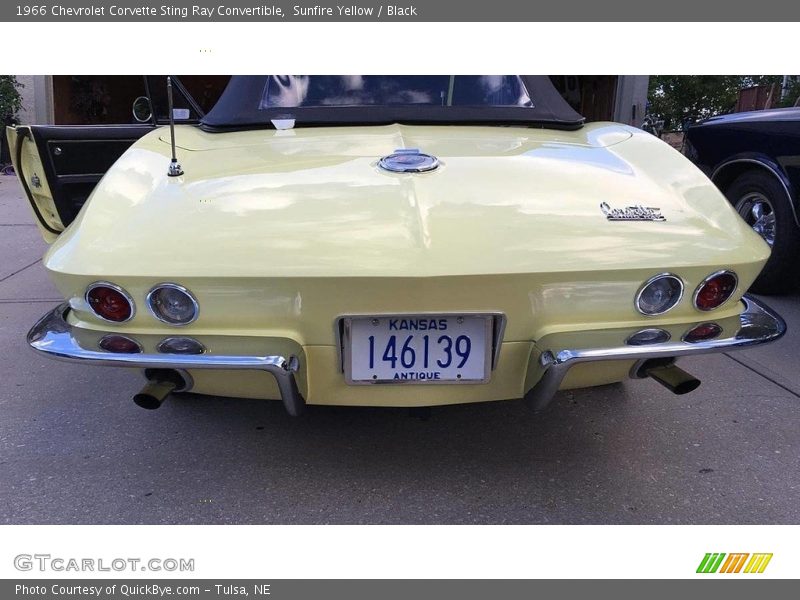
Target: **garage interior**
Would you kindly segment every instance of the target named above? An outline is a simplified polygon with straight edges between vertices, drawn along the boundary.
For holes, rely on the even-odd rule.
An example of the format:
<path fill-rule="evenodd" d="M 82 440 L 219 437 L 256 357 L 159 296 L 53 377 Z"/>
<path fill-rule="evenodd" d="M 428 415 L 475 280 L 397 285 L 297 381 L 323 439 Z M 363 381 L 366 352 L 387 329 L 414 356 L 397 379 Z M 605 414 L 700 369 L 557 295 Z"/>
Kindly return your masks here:
<path fill-rule="evenodd" d="M 153 95 L 163 94 L 162 76 L 116 75 L 52 75 L 52 123 L 62 125 L 134 123 L 131 107 L 136 98 L 147 94 L 147 86 Z M 642 98 L 630 103 L 632 109 L 619 111 L 620 106 L 628 103 L 621 100 L 630 76 L 600 75 L 550 75 L 555 86 L 570 105 L 589 121 L 605 121 L 614 120 L 632 123 L 640 116 Z M 224 89 L 230 77 L 226 75 L 205 76 L 191 75 L 180 75 L 179 79 L 204 111 L 210 110 Z"/>

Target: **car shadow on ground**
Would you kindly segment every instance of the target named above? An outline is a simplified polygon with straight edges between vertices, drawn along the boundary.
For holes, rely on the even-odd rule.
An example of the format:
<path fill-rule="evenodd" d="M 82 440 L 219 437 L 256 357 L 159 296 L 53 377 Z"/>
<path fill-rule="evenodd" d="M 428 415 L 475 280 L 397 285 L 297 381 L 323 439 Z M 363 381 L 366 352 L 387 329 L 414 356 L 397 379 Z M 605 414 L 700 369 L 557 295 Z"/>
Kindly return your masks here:
<path fill-rule="evenodd" d="M 456 461 L 460 464 L 485 463 L 489 451 L 498 458 L 529 463 L 532 457 L 570 457 L 595 445 L 599 434 L 592 430 L 593 416 L 585 414 L 587 408 L 599 417 L 620 409 L 627 399 L 623 384 L 594 387 L 591 399 L 584 391 L 560 392 L 545 411 L 534 414 L 523 400 L 513 400 L 424 408 L 420 409 L 323 406 L 307 406 L 304 414 L 297 418 L 288 416 L 280 402 L 202 396 L 194 394 L 177 394 L 168 399 L 170 420 L 188 421 L 202 430 L 204 421 L 210 427 L 227 429 L 226 436 L 234 436 L 242 443 L 252 443 L 251 451 L 257 452 L 263 443 L 285 443 L 295 447 L 313 446 L 322 460 L 337 463 L 344 456 L 357 454 L 362 465 L 380 469 L 399 458 L 417 470 L 427 465 L 441 465 L 443 461 Z M 584 413 L 581 418 L 589 420 L 580 422 L 575 413 Z"/>

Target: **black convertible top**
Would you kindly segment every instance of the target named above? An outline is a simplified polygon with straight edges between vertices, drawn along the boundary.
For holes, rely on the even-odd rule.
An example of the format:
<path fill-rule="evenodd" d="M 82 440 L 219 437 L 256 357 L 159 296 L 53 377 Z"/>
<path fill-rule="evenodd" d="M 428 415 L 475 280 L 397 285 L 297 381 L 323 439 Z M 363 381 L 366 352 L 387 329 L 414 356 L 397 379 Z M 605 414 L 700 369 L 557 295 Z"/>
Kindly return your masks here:
<path fill-rule="evenodd" d="M 454 97 L 452 82 L 446 101 L 443 91 L 440 105 L 437 99 L 422 101 L 414 99 L 418 92 L 401 90 L 394 97 L 403 97 L 401 101 L 382 101 L 384 89 L 380 89 L 362 103 L 323 96 L 316 102 L 307 100 L 307 90 L 315 81 L 352 80 L 360 76 L 315 76 L 305 77 L 265 76 L 233 76 L 215 106 L 201 121 L 201 129 L 212 132 L 220 132 L 273 127 L 272 120 L 295 119 L 295 127 L 348 125 L 407 124 L 446 124 L 511 125 L 572 130 L 582 127 L 584 118 L 570 107 L 554 87 L 548 76 L 415 76 L 424 79 L 447 77 L 449 81 L 472 82 L 487 79 L 498 81 L 506 78 L 518 87 L 521 98 L 511 95 L 491 90 L 489 100 L 480 95 L 484 90 L 464 89 L 464 83 Z M 378 83 L 384 87 L 410 80 L 412 76 L 391 76 L 363 76 L 372 81 L 382 78 Z M 277 88 L 281 93 L 291 85 L 290 101 L 272 90 Z"/>

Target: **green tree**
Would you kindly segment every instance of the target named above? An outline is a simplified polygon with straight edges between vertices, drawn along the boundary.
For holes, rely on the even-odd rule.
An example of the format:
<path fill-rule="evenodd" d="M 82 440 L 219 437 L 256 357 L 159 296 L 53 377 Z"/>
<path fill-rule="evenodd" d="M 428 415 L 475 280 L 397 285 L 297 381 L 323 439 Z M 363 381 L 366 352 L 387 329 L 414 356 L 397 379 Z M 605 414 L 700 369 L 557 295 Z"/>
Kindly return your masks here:
<path fill-rule="evenodd" d="M 693 122 L 719 114 L 730 112 L 734 109 L 740 89 L 756 85 L 767 85 L 780 82 L 783 77 L 771 75 L 706 75 L 692 76 L 659 75 L 650 77 L 649 92 L 650 113 L 660 119 L 665 120 L 665 129 L 677 129 L 687 120 Z"/>
<path fill-rule="evenodd" d="M 22 105 L 21 96 L 18 90 L 24 86 L 18 82 L 15 76 L 11 75 L 0 75 L 0 123 L 4 123 L 14 118 L 20 110 Z"/>
<path fill-rule="evenodd" d="M 778 104 L 779 107 L 791 107 L 796 106 L 798 101 L 800 101 L 800 79 L 794 79 L 790 81 L 786 91 L 785 97 L 780 100 Z"/>

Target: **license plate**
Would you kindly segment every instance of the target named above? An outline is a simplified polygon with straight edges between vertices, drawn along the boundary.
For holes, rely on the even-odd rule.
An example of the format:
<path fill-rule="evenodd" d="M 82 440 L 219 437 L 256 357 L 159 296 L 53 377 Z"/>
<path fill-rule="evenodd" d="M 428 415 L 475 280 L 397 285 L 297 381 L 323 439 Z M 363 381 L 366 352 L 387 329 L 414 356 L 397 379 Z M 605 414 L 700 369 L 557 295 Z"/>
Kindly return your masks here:
<path fill-rule="evenodd" d="M 375 383 L 409 383 L 424 384 L 447 383 L 483 383 L 488 381 L 491 368 L 492 315 L 402 315 L 396 316 L 349 317 L 344 319 L 344 369 L 347 382 L 352 384 Z"/>

